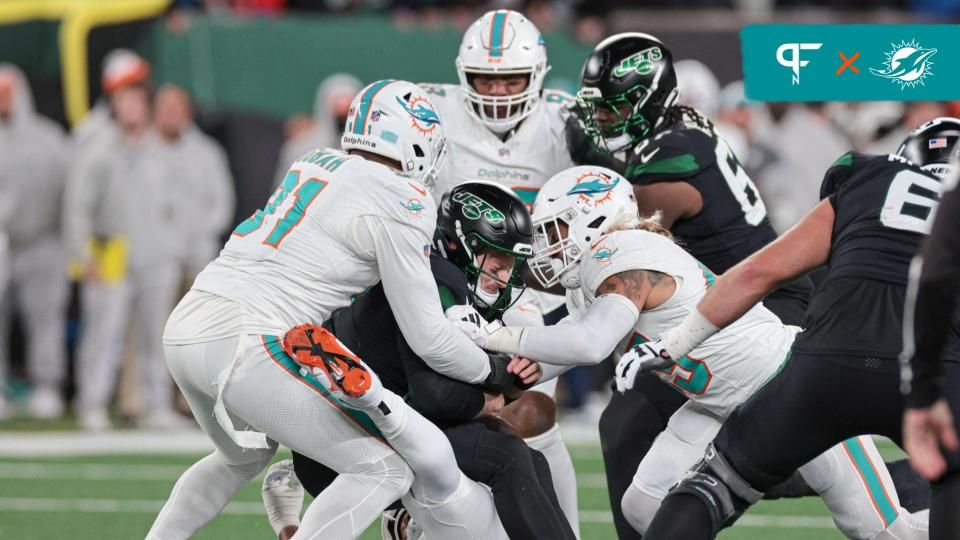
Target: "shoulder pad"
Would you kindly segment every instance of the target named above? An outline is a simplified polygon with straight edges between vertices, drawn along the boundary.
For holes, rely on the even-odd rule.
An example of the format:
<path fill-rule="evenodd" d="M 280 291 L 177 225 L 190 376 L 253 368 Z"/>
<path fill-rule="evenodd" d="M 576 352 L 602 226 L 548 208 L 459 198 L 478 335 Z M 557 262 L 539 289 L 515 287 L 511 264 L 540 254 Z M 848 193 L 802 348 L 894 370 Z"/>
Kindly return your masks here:
<path fill-rule="evenodd" d="M 825 173 L 820 190 L 820 198 L 823 199 L 831 196 L 837 192 L 854 177 L 864 174 L 875 176 L 885 170 L 901 169 L 914 166 L 910 162 L 899 156 L 890 154 L 876 155 L 864 154 L 850 151 L 844 154 L 837 159 Z"/>
<path fill-rule="evenodd" d="M 681 124 L 677 128 L 666 131 L 638 145 L 630 156 L 625 176 L 632 183 L 650 183 L 661 181 L 689 178 L 714 164 L 716 160 L 715 149 L 716 144 L 715 136 L 699 129 L 688 128 Z"/>

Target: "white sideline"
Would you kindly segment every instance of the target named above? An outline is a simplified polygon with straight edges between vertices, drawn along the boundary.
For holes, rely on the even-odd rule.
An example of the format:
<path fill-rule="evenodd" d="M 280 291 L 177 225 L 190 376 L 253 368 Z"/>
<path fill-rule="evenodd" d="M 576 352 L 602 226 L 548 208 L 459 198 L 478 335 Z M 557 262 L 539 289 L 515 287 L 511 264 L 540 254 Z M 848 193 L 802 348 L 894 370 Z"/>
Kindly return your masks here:
<path fill-rule="evenodd" d="M 211 452 L 214 448 L 207 437 L 199 430 L 161 431 L 135 430 L 122 430 L 97 433 L 78 431 L 34 432 L 0 432 L 0 457 L 37 457 L 102 455 L 107 454 L 202 454 Z M 568 445 L 599 444 L 599 436 L 596 428 L 573 423 L 568 425 L 561 423 L 562 436 Z M 577 449 L 572 447 L 571 453 L 578 454 Z"/>
<path fill-rule="evenodd" d="M 0 511 L 35 512 L 127 513 L 145 513 L 150 514 L 158 512 L 165 501 L 158 500 L 116 499 L 68 499 L 46 498 L 0 498 Z M 768 515 L 746 515 L 737 522 L 737 527 L 810 528 L 835 528 L 833 521 L 828 517 Z M 264 515 L 264 509 L 261 502 L 230 502 L 222 513 L 234 515 Z M 580 521 L 586 523 L 612 523 L 611 513 L 604 511 L 579 511 Z"/>

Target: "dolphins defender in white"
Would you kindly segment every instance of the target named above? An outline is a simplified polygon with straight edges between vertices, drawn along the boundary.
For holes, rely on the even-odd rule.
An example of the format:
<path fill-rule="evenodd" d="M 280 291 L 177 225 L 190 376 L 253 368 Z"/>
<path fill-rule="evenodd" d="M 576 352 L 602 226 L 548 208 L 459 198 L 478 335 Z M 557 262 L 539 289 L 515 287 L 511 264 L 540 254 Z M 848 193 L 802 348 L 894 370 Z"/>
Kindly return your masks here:
<path fill-rule="evenodd" d="M 428 259 L 437 211 L 429 192 L 444 153 L 443 131 L 432 103 L 422 89 L 404 81 L 379 81 L 365 88 L 353 101 L 341 146 L 347 153 L 320 148 L 295 162 L 265 208 L 239 225 L 219 256 L 201 274 L 170 317 L 163 338 L 168 367 L 200 424 L 217 449 L 190 467 L 177 482 L 147 536 L 151 539 L 185 539 L 224 509 L 235 492 L 264 468 L 280 443 L 326 465 L 340 473 L 336 481 L 309 505 L 295 538 L 353 538 L 359 536 L 388 505 L 412 488 L 414 497 L 439 506 L 466 491 L 448 444 L 438 429 L 409 408 L 394 394 L 384 398 L 393 412 L 385 421 L 348 410 L 307 370 L 284 353 L 278 337 L 301 323 L 321 324 L 335 309 L 348 305 L 351 297 L 381 280 L 403 335 L 415 352 L 437 371 L 471 384 L 484 381 L 491 373 L 490 358 L 444 318 Z M 393 439 L 401 431 L 419 443 L 414 452 L 441 465 L 437 474 L 424 467 L 415 481 L 409 465 L 394 451 L 409 448 L 404 438 Z M 476 513 L 490 524 L 497 516 L 488 502 L 489 514 Z"/>
<path fill-rule="evenodd" d="M 545 287 L 557 285 L 581 291 L 586 304 L 576 321 L 552 327 L 481 329 L 474 334 L 475 341 L 485 348 L 563 366 L 599 363 L 623 343 L 628 349 L 617 365 L 617 384 L 620 392 L 631 388 L 640 363 L 658 361 L 645 352 L 644 343 L 679 323 L 696 305 L 715 278 L 708 269 L 673 242 L 656 217 L 640 220 L 631 184 L 611 170 L 579 166 L 554 176 L 541 190 L 534 205 L 535 251 L 531 269 Z M 691 399 L 675 413 L 643 461 L 621 503 L 625 516 L 638 531 L 644 532 L 670 487 L 699 459 L 727 416 L 778 371 L 786 357 L 798 328 L 787 326 L 760 304 L 668 368 L 654 371 L 662 380 Z M 832 511 L 836 523 L 848 537 L 860 539 L 926 539 L 926 515 L 913 516 L 900 507 L 893 484 L 870 437 L 856 437 L 832 448 L 799 470 Z M 887 523 L 872 501 L 877 497 L 888 496 L 900 519 Z M 866 463 L 854 461 L 850 454 L 865 455 Z"/>

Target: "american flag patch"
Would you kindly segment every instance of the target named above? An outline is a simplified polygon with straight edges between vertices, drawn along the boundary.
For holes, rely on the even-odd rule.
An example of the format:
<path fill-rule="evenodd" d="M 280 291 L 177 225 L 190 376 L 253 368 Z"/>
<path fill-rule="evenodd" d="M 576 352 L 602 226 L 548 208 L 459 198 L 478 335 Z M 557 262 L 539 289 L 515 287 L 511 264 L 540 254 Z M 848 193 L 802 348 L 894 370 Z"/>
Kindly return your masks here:
<path fill-rule="evenodd" d="M 928 149 L 932 149 L 945 148 L 947 147 L 947 139 L 943 137 L 938 138 L 933 138 L 928 141 Z"/>

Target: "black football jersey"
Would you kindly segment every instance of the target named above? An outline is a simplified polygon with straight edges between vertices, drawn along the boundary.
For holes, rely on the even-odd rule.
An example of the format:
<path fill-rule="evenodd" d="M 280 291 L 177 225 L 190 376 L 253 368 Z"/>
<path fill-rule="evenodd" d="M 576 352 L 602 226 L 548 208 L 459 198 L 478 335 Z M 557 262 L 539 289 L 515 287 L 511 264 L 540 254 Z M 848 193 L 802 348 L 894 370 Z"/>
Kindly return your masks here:
<path fill-rule="evenodd" d="M 828 198 L 834 208 L 835 216 L 830 254 L 825 277 L 811 298 L 804 333 L 799 336 L 793 348 L 798 351 L 888 360 L 896 358 L 902 347 L 902 316 L 910 262 L 930 229 L 942 188 L 939 179 L 897 155 L 864 155 L 850 152 L 838 159 L 826 173 L 821 188 L 821 198 Z"/>
<path fill-rule="evenodd" d="M 700 192 L 704 205 L 698 215 L 674 222 L 671 231 L 685 249 L 715 273 L 721 274 L 775 239 L 777 235 L 768 219 L 766 209 L 757 189 L 726 142 L 710 130 L 682 121 L 636 146 L 630 156 L 625 176 L 633 185 L 647 185 L 661 182 L 682 181 L 688 183 Z M 809 278 L 804 277 L 785 285 L 770 295 L 780 301 L 776 312 L 787 324 L 799 324 L 813 286 Z"/>
<path fill-rule="evenodd" d="M 647 185 L 662 182 L 680 181 L 687 182 L 700 192 L 703 202 L 702 210 L 695 216 L 674 222 L 671 232 L 691 254 L 716 273 L 722 273 L 776 238 L 776 233 L 768 220 L 765 206 L 755 186 L 725 141 L 709 130 L 679 121 L 672 127 L 648 139 L 636 147 L 630 156 L 625 176 L 634 185 Z"/>
<path fill-rule="evenodd" d="M 407 371 L 401 359 L 401 355 L 415 356 L 402 336 L 381 284 L 378 284 L 361 295 L 350 305 L 335 312 L 325 325 L 345 345 L 373 369 L 381 379 L 384 387 L 402 396 L 408 393 Z M 465 274 L 452 263 L 435 254 L 430 254 L 431 269 L 439 289 L 442 306 L 444 310 L 453 305 L 468 303 L 468 286 Z"/>

